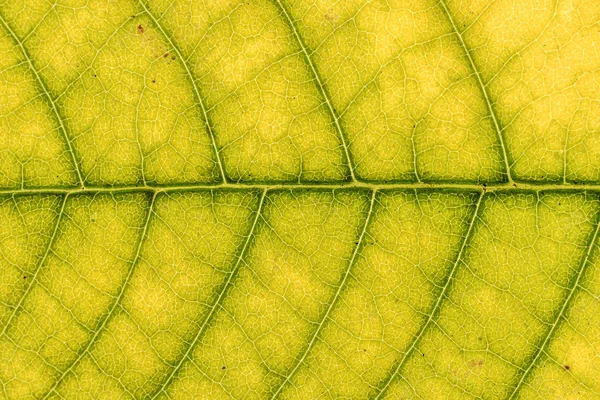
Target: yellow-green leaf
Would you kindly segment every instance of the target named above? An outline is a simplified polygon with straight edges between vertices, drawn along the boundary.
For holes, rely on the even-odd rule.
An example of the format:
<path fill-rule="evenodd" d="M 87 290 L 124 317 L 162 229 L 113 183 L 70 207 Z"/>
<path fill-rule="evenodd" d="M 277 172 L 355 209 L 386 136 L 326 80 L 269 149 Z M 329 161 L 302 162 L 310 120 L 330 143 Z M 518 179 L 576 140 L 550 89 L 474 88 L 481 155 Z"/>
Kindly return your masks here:
<path fill-rule="evenodd" d="M 600 399 L 600 30 L 600 0 L 0 0 L 0 399 Z"/>

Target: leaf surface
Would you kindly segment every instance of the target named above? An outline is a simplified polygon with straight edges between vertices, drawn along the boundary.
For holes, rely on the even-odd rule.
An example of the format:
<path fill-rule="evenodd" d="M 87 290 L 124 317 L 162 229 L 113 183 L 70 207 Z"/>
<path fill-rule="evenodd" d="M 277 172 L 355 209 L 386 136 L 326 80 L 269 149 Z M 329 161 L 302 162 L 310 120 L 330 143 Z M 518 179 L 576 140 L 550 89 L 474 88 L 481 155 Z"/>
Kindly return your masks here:
<path fill-rule="evenodd" d="M 0 399 L 230 399 L 470 399 L 600 399 L 600 275 L 598 243 L 600 236 L 600 3 L 596 0 L 498 1 L 430 0 L 218 0 L 3 0 L 0 7 Z"/>

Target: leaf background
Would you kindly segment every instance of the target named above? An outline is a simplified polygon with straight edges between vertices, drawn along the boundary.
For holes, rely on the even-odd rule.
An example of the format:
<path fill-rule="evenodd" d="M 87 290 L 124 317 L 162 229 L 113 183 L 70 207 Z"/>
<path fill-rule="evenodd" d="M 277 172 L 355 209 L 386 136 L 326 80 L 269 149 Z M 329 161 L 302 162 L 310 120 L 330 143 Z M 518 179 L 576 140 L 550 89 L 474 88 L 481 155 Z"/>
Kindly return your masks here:
<path fill-rule="evenodd" d="M 515 1 L 409 0 L 362 1 L 9 0 L 0 2 L 0 398 L 50 398 L 208 398 L 390 398 L 589 399 L 599 397 L 600 295 L 598 258 L 600 153 L 600 3 L 596 0 Z"/>

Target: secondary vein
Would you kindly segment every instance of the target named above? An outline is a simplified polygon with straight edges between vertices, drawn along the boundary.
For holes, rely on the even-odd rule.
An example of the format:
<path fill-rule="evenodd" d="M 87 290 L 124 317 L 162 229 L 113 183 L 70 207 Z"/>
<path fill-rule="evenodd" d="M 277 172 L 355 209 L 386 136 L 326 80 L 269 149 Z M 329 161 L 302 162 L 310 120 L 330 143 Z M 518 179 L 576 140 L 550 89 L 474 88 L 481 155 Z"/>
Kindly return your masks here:
<path fill-rule="evenodd" d="M 554 334 L 560 325 L 561 318 L 563 319 L 583 276 L 588 266 L 591 254 L 595 246 L 600 230 L 600 212 L 596 217 L 596 225 L 585 254 L 582 260 L 572 285 L 568 290 L 563 303 L 560 308 L 549 329 L 534 353 L 527 367 L 522 369 L 521 375 L 517 383 L 508 397 L 508 400 L 516 399 L 523 385 L 532 371 L 535 367 L 539 359 L 546 349 L 551 341 Z"/>
<path fill-rule="evenodd" d="M 507 149 L 504 140 L 501 128 L 488 92 L 482 78 L 471 54 L 465 43 L 463 38 L 454 21 L 451 14 L 444 1 L 445 0 L 440 0 L 439 3 L 450 23 L 470 64 L 472 70 L 476 77 L 477 82 L 483 96 L 491 118 L 494 125 L 502 152 L 503 159 L 508 181 L 509 183 L 513 183 Z"/>
<path fill-rule="evenodd" d="M 352 182 L 357 182 L 357 181 L 354 171 L 354 167 L 347 142 L 347 137 L 341 125 L 339 116 L 332 103 L 330 94 L 329 94 L 325 85 L 312 59 L 307 47 L 302 38 L 296 25 L 289 12 L 281 0 L 273 0 L 278 7 L 285 18 L 285 21 L 291 29 L 298 44 L 301 49 L 308 64 L 311 72 L 316 82 L 316 85 L 324 100 L 330 113 L 343 148 L 350 175 Z"/>
<path fill-rule="evenodd" d="M 207 129 L 220 173 L 221 178 L 223 183 L 227 183 L 227 180 L 222 159 L 216 142 L 216 136 L 212 126 L 198 86 L 189 66 L 182 54 L 181 50 L 171 38 L 171 37 L 162 26 L 157 19 L 146 5 L 143 0 L 138 1 L 145 12 L 153 22 L 180 60 L 185 70 L 187 76 L 193 88 L 194 96 L 200 107 L 202 113 L 202 117 Z"/>
<path fill-rule="evenodd" d="M 33 63 L 33 61 L 23 43 L 9 25 L 0 13 L 0 23 L 4 27 L 21 51 L 31 71 L 39 85 L 42 93 L 47 99 L 50 105 L 54 115 L 59 125 L 59 129 L 66 143 L 73 167 L 76 173 L 78 182 L 81 188 L 85 187 L 84 180 L 80 168 L 79 163 L 75 155 L 75 151 L 73 147 L 64 122 L 64 118 L 61 114 L 45 82 L 40 75 Z"/>
<path fill-rule="evenodd" d="M 69 194 L 64 195 L 60 210 L 53 228 L 52 233 L 45 251 L 38 264 L 31 279 L 30 278 L 29 284 L 25 290 L 19 301 L 13 310 L 9 318 L 0 333 L 2 337 L 7 331 L 9 326 L 14 319 L 17 313 L 21 308 L 25 299 L 30 292 L 49 254 L 57 236 L 59 230 L 59 226 L 64 214 L 65 208 Z"/>
<path fill-rule="evenodd" d="M 47 399 L 59 386 L 64 379 L 79 363 L 91 350 L 102 334 L 110 321 L 115 314 L 115 311 L 121 302 L 135 270 L 139 262 L 142 246 L 147 236 L 149 224 L 153 211 L 157 192 L 152 195 L 140 238 L 131 266 L 115 300 L 109 310 L 95 330 L 93 335 L 83 350 L 79 354 L 75 360 L 65 369 L 47 392 L 42 399 Z"/>
<path fill-rule="evenodd" d="M 475 222 L 477 220 L 479 211 L 485 192 L 481 191 L 479 196 L 469 225 L 454 263 L 443 283 L 443 287 L 436 301 L 428 314 L 427 319 L 412 341 L 402 358 L 393 369 L 393 372 L 381 383 L 377 393 L 372 397 L 376 400 L 381 398 L 385 393 L 395 378 L 401 371 L 403 367 L 414 351 L 425 333 L 438 314 L 442 303 L 450 287 L 450 284 L 455 275 L 466 248 L 470 240 Z"/>
<path fill-rule="evenodd" d="M 357 258 L 362 243 L 365 236 L 372 217 L 376 198 L 377 190 L 372 190 L 368 212 L 366 217 L 359 237 L 350 260 L 333 297 L 327 309 L 321 319 L 307 346 L 300 356 L 298 360 L 289 373 L 274 391 L 271 400 L 276 398 L 281 392 L 287 383 L 291 380 L 302 364 L 316 343 L 320 333 L 329 317 L 331 312 L 337 303 L 348 278 Z"/>
<path fill-rule="evenodd" d="M 225 282 L 222 288 L 219 292 L 217 299 L 213 304 L 195 336 L 183 355 L 152 396 L 149 396 L 150 399 L 156 399 L 161 393 L 166 393 L 170 385 L 173 381 L 187 359 L 191 359 L 191 354 L 195 347 L 201 340 L 210 324 L 217 314 L 217 310 L 222 304 L 234 282 L 240 268 L 245 255 L 254 236 L 255 231 L 262 213 L 267 191 L 266 189 L 262 192 L 256 214 L 243 246 L 238 256 L 235 264 L 233 268 L 229 273 Z"/>

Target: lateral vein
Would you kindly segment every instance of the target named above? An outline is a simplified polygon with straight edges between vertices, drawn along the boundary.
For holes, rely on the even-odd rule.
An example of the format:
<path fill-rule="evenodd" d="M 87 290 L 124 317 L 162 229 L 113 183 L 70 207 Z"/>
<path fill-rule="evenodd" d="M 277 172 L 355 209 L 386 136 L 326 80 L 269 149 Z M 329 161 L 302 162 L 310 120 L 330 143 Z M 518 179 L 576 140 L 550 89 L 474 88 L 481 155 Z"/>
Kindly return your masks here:
<path fill-rule="evenodd" d="M 65 208 L 69 194 L 65 194 L 63 198 L 60 210 L 55 222 L 49 242 L 42 257 L 41 258 L 28 285 L 16 306 L 14 308 L 10 316 L 0 334 L 2 337 L 7 331 L 9 326 L 22 306 L 26 297 L 28 296 L 48 256 L 55 241 L 59 228 L 60 223 L 63 217 Z"/>
<path fill-rule="evenodd" d="M 213 304 L 198 331 L 185 351 L 183 355 L 153 395 L 149 396 L 150 400 L 158 397 L 161 392 L 166 394 L 168 388 L 173 381 L 187 359 L 191 359 L 190 355 L 199 341 L 200 342 L 211 322 L 214 318 L 217 312 L 218 307 L 221 306 L 234 282 L 253 237 L 261 215 L 266 196 L 267 191 L 266 189 L 262 192 L 256 214 L 246 239 L 238 256 L 235 264 L 218 295 L 217 299 Z"/>
<path fill-rule="evenodd" d="M 316 343 L 320 333 L 329 317 L 331 312 L 337 303 L 356 260 L 373 213 L 377 191 L 372 189 L 369 209 L 366 217 L 359 237 L 350 260 L 333 297 L 327 309 L 321 319 L 307 346 L 302 353 L 300 357 L 289 373 L 276 389 L 271 397 L 271 400 L 275 399 L 281 392 L 287 383 L 291 380 L 302 364 Z"/>
<path fill-rule="evenodd" d="M 475 75 L 481 92 L 483 96 L 491 118 L 494 125 L 502 152 L 504 164 L 506 171 L 508 182 L 513 183 L 507 149 L 504 140 L 501 128 L 488 92 L 482 78 L 471 54 L 465 43 L 463 38 L 451 14 L 444 1 L 445 0 L 439 0 L 440 5 L 448 19 L 459 41 L 468 60 L 472 70 Z"/>
<path fill-rule="evenodd" d="M 392 373 L 382 383 L 380 388 L 373 398 L 376 400 L 381 398 L 385 393 L 395 378 L 401 371 L 406 362 L 410 357 L 420 342 L 424 334 L 427 330 L 431 323 L 433 323 L 441 307 L 442 302 L 446 296 L 452 281 L 460 263 L 466 248 L 470 240 L 473 229 L 478 216 L 481 203 L 485 193 L 483 190 L 479 196 L 470 222 L 459 251 L 451 269 L 447 275 L 441 291 L 436 301 L 428 314 L 427 319 L 412 341 L 407 350 L 402 358 L 394 368 Z"/>
<path fill-rule="evenodd" d="M 300 47 L 309 66 L 312 74 L 317 84 L 316 85 L 324 100 L 330 113 L 343 148 L 350 175 L 352 182 L 357 182 L 357 181 L 354 171 L 354 167 L 347 142 L 347 137 L 340 123 L 340 118 L 332 103 L 330 95 L 311 58 L 306 45 L 303 40 L 296 25 L 289 12 L 281 0 L 274 0 L 284 17 L 288 25 L 292 31 L 297 42 Z"/>
<path fill-rule="evenodd" d="M 143 0 L 138 1 L 145 12 L 153 22 L 180 60 L 185 70 L 187 76 L 193 88 L 194 95 L 200 107 L 202 114 L 202 118 L 207 128 L 220 173 L 222 182 L 227 184 L 227 180 L 222 159 L 216 142 L 216 137 L 205 105 L 198 86 L 194 78 L 194 76 L 180 49 L 167 33 L 157 19 Z"/>
<path fill-rule="evenodd" d="M 600 211 L 596 217 L 596 225 L 585 254 L 581 262 L 581 264 L 576 274 L 573 284 L 568 290 L 566 297 L 549 329 L 534 353 L 529 363 L 526 368 L 522 369 L 519 380 L 508 397 L 508 400 L 516 399 L 520 391 L 527 378 L 535 367 L 539 359 L 545 351 L 552 339 L 555 332 L 561 324 L 559 323 L 564 316 L 571 302 L 582 277 L 587 269 L 591 254 L 595 246 L 600 230 Z"/>
<path fill-rule="evenodd" d="M 81 188 L 85 188 L 85 183 L 80 168 L 79 163 L 75 155 L 75 151 L 73 147 L 64 122 L 64 118 L 60 112 L 45 82 L 40 75 L 33 63 L 33 61 L 23 43 L 12 29 L 5 19 L 3 15 L 0 14 L 0 23 L 7 31 L 24 56 L 29 68 L 39 85 L 43 94 L 47 99 L 50 105 L 54 115 L 59 125 L 59 129 L 66 143 L 73 167 L 76 173 L 78 182 Z"/>
<path fill-rule="evenodd" d="M 149 224 L 153 211 L 157 193 L 155 192 L 152 196 L 144 223 L 142 231 L 131 266 L 115 300 L 109 310 L 95 330 L 93 335 L 85 347 L 78 355 L 76 359 L 66 368 L 63 371 L 51 387 L 41 399 L 47 399 L 59 386 L 64 379 L 79 363 L 91 350 L 102 334 L 110 321 L 115 316 L 115 311 L 121 302 L 124 296 L 126 290 L 139 262 L 142 247 L 147 235 Z"/>

